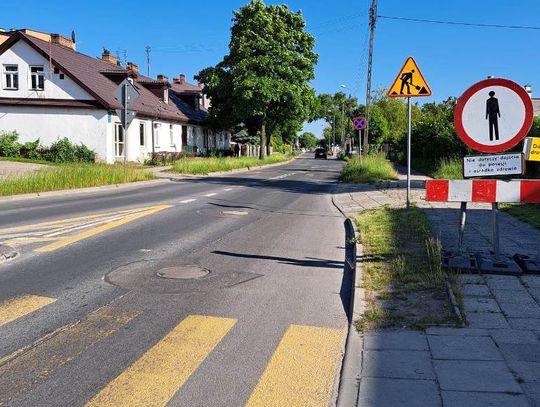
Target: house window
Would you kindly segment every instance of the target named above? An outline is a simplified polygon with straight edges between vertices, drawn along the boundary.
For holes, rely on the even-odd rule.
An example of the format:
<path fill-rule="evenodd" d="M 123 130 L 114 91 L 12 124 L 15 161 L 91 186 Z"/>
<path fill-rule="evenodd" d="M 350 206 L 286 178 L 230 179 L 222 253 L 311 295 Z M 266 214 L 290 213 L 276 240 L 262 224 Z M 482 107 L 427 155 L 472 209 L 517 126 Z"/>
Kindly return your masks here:
<path fill-rule="evenodd" d="M 123 157 L 124 155 L 125 140 L 124 135 L 124 131 L 123 127 L 121 123 L 115 123 L 115 156 L 118 157 Z"/>
<path fill-rule="evenodd" d="M 173 127 L 172 123 L 169 127 L 170 146 L 174 146 L 174 136 Z"/>
<path fill-rule="evenodd" d="M 4 65 L 4 89 L 11 90 L 16 90 L 19 88 L 18 71 L 18 65 Z"/>
<path fill-rule="evenodd" d="M 188 130 L 187 126 L 183 125 L 181 129 L 182 131 L 182 137 L 181 135 L 182 145 L 184 146 L 188 145 Z"/>
<path fill-rule="evenodd" d="M 144 146 L 145 144 L 145 127 L 146 129 L 145 123 L 141 122 L 140 121 L 139 125 L 140 146 Z"/>
<path fill-rule="evenodd" d="M 31 89 L 34 90 L 44 90 L 44 70 L 43 66 L 32 66 L 30 67 L 31 73 Z"/>

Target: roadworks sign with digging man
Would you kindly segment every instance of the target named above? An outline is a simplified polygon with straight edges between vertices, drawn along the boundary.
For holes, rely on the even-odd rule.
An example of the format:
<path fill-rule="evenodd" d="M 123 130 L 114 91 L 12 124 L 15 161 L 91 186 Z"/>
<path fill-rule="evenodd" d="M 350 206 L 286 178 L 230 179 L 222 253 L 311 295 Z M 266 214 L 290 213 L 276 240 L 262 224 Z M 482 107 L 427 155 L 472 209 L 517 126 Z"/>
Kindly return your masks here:
<path fill-rule="evenodd" d="M 432 92 L 424 78 L 414 59 L 410 56 L 406 61 L 389 90 L 387 95 L 390 97 L 407 97 L 430 96 Z"/>

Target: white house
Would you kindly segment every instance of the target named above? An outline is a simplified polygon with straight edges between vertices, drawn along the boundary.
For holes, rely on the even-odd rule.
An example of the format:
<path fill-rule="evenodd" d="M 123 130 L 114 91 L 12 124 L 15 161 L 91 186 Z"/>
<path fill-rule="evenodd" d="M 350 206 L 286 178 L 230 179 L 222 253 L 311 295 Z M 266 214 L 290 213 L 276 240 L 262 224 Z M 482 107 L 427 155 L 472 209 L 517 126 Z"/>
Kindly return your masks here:
<path fill-rule="evenodd" d="M 27 30 L 18 30 L 1 34 L 0 42 L 0 131 L 18 131 L 21 142 L 33 141 L 39 138 L 42 145 L 48 145 L 60 138 L 67 137 L 74 143 L 82 143 L 96 152 L 99 160 L 111 163 L 124 159 L 141 162 L 150 157 L 152 152 L 164 152 L 224 150 L 229 148 L 230 132 L 215 134 L 202 126 L 207 114 L 201 87 L 186 83 L 182 76 L 171 85 L 166 77 L 161 75 L 154 79 L 141 75 L 134 63 L 122 68 L 114 56 L 105 50 L 101 59 L 95 58 L 76 52 L 74 43 L 63 36 Z M 113 95 L 117 87 L 126 78 L 130 78 L 141 95 L 133 107 L 136 115 L 125 135 L 116 111 L 121 106 Z"/>

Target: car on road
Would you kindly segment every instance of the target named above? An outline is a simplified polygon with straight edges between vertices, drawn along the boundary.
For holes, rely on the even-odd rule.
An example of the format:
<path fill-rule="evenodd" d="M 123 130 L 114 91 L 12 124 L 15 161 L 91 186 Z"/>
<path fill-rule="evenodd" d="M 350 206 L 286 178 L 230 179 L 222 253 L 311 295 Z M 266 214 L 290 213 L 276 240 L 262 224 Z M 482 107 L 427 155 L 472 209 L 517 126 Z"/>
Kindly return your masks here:
<path fill-rule="evenodd" d="M 315 153 L 314 157 L 315 159 L 320 158 L 328 159 L 327 158 L 327 150 L 324 148 L 320 147 L 315 149 Z"/>

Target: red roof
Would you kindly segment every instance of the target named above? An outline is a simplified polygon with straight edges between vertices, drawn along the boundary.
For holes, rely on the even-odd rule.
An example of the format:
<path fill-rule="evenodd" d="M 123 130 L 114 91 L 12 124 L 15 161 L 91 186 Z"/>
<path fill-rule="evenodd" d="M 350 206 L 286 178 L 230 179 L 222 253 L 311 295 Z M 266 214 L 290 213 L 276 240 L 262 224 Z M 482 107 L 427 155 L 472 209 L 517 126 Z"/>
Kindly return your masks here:
<path fill-rule="evenodd" d="M 49 60 L 49 53 L 54 66 L 56 66 L 95 98 L 104 108 L 111 110 L 121 108 L 120 104 L 113 96 L 118 84 L 108 78 L 116 73 L 127 76 L 131 71 L 102 60 L 85 55 L 66 47 L 38 39 L 18 31 L 0 46 L 0 54 L 20 39 L 24 40 Z M 173 103 L 167 104 L 144 86 L 144 84 L 154 86 L 162 83 L 164 87 L 169 86 L 168 82 L 160 81 L 140 75 L 134 74 L 135 86 L 140 93 L 140 97 L 135 103 L 133 108 L 139 115 L 151 118 L 164 119 L 181 122 L 195 121 L 199 122 L 206 117 L 207 111 L 202 111 L 195 115 L 191 111 L 184 113 L 184 106 Z M 186 91 L 201 90 L 197 86 L 189 84 L 172 84 L 173 91 L 182 92 L 179 87 Z"/>

